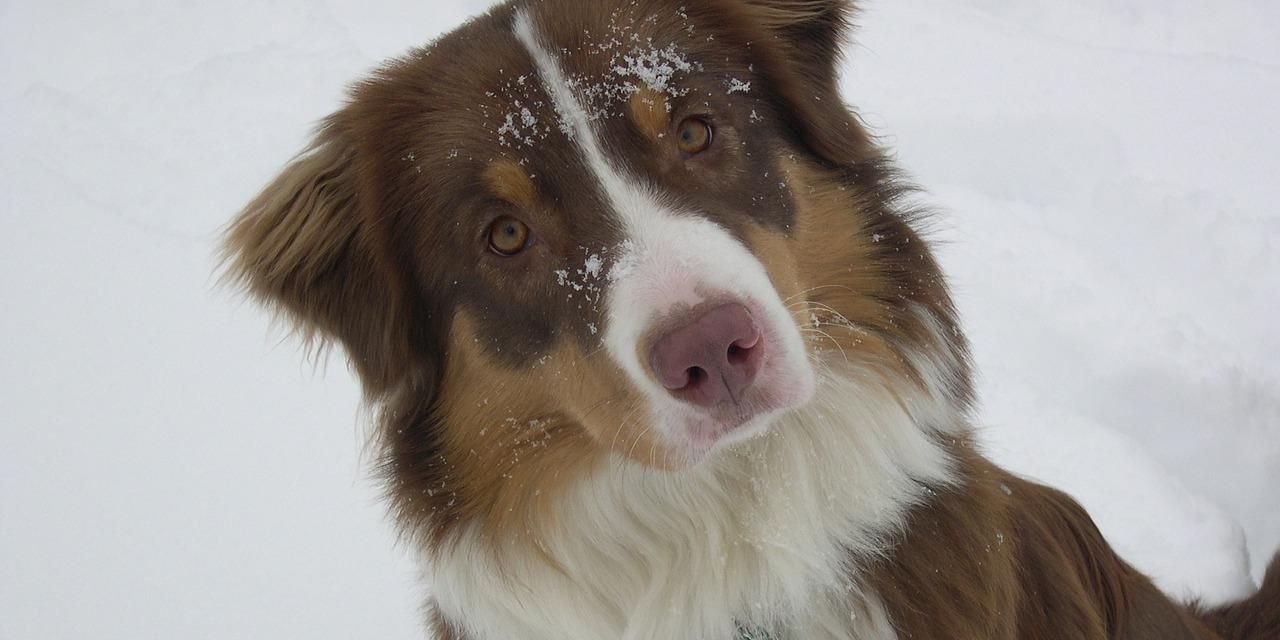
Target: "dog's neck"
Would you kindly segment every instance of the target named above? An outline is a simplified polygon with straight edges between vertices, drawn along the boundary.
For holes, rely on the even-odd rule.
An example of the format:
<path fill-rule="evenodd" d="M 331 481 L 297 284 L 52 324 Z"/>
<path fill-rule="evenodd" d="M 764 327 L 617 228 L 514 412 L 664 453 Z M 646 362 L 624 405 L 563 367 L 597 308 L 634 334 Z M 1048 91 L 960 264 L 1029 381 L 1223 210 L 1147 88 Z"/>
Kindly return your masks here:
<path fill-rule="evenodd" d="M 867 368 L 824 374 L 818 395 L 808 406 L 780 419 L 766 436 L 725 451 L 697 468 L 681 473 L 657 472 L 616 456 L 571 485 L 553 513 L 500 541 L 463 525 L 431 560 L 439 605 L 447 617 L 462 621 L 480 638 L 733 638 L 739 623 L 770 632 L 771 638 L 848 638 L 888 623 L 876 596 L 859 576 L 860 566 L 886 553 L 910 511 L 933 491 L 956 480 L 944 432 L 921 424 L 922 416 L 943 414 L 914 387 L 906 388 Z M 850 602 L 863 607 L 865 615 L 849 617 Z M 963 431 L 962 424 L 951 424 L 948 431 Z"/>

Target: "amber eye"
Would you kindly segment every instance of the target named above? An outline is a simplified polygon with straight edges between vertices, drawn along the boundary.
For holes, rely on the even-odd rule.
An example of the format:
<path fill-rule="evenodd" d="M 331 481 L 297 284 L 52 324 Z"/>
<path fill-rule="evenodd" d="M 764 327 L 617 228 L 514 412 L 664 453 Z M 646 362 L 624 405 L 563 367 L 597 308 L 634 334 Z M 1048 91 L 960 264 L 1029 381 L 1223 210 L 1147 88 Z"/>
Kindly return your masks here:
<path fill-rule="evenodd" d="M 677 145 L 682 152 L 692 155 L 702 153 L 710 147 L 714 136 L 713 130 L 710 124 L 701 118 L 688 118 L 681 122 L 677 134 Z"/>
<path fill-rule="evenodd" d="M 528 246 L 530 239 L 530 230 L 527 225 L 514 218 L 505 216 L 496 220 L 489 228 L 489 244 L 492 251 L 500 255 L 510 257 L 523 252 Z"/>

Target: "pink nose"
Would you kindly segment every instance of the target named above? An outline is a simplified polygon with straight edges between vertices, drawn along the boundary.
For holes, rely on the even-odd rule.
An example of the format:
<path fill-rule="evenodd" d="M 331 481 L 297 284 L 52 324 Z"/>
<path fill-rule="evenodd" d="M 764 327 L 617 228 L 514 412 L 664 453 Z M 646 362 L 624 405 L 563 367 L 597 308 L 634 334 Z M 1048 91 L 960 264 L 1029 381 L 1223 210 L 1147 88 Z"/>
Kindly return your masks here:
<path fill-rule="evenodd" d="M 756 377 L 762 353 L 761 334 L 747 309 L 739 304 L 725 304 L 711 310 L 661 337 L 652 347 L 649 358 L 651 368 L 659 381 L 673 396 L 699 406 L 710 407 L 726 403 L 737 403 Z"/>

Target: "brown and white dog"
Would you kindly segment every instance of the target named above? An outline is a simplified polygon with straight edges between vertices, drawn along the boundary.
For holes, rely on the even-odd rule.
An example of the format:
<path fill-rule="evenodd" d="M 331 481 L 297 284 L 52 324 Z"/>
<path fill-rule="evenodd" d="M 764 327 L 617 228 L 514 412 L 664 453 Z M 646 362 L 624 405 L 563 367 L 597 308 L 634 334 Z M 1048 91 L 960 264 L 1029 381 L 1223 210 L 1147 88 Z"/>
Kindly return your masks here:
<path fill-rule="evenodd" d="M 1232 607 L 1204 612 L 1172 602 L 1112 551 L 1082 509 L 1063 493 L 1014 477 L 985 460 L 972 441 L 970 362 L 947 287 L 889 162 L 837 92 L 837 58 L 852 7 L 846 0 L 529 0 L 502 5 L 431 45 L 387 65 L 354 88 L 349 104 L 326 120 L 316 139 L 232 224 L 226 240 L 230 271 L 253 295 L 284 312 L 305 335 L 342 344 L 378 413 L 382 459 L 393 513 L 425 557 L 435 588 L 430 617 L 437 637 L 476 640 L 974 638 L 1280 638 L 1280 573 L 1274 565 L 1260 595 Z"/>

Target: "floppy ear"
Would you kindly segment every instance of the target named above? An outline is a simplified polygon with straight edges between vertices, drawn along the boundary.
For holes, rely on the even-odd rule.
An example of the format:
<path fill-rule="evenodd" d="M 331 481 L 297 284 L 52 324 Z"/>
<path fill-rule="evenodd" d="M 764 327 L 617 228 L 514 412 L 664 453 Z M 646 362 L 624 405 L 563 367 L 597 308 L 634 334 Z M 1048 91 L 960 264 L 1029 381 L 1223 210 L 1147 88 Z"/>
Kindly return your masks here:
<path fill-rule="evenodd" d="M 858 120 L 842 100 L 838 86 L 841 51 L 851 27 L 850 21 L 856 10 L 852 0 L 738 0 L 744 5 L 748 18 L 765 37 L 753 43 L 758 62 L 778 97 L 782 100 L 782 113 L 787 114 L 791 126 L 800 139 L 821 157 L 835 165 L 848 166 L 876 157 L 873 144 Z"/>
<path fill-rule="evenodd" d="M 354 149 L 332 120 L 320 130 L 310 147 L 292 161 L 272 183 L 236 217 L 226 232 L 223 249 L 228 278 L 241 283 L 254 298 L 282 312 L 306 339 L 323 341 L 336 340 L 344 346 L 369 395 L 385 392 L 407 374 L 411 361 L 409 323 L 403 279 L 392 266 L 381 237 L 370 227 L 355 170 Z"/>

